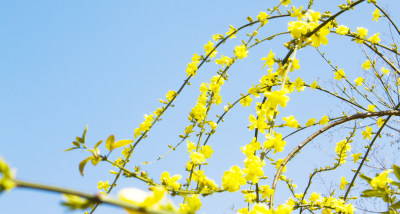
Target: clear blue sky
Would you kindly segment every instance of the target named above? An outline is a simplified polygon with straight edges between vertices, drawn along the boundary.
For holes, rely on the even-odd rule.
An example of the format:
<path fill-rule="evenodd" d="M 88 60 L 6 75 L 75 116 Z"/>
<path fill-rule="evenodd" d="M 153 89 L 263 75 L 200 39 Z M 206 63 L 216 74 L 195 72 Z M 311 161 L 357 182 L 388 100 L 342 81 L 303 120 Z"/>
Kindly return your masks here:
<path fill-rule="evenodd" d="M 246 23 L 247 15 L 255 18 L 260 11 L 272 6 L 268 1 L 77 1 L 25 1 L 0 1 L 0 72 L 0 122 L 0 155 L 13 167 L 17 169 L 17 178 L 67 187 L 93 193 L 97 192 L 97 181 L 114 179 L 108 172 L 112 167 L 102 162 L 98 167 L 87 165 L 85 177 L 79 176 L 78 163 L 89 154 L 80 151 L 62 152 L 69 147 L 76 136 L 80 136 L 85 126 L 89 126 L 87 138 L 89 146 L 113 133 L 119 139 L 132 138 L 134 129 L 142 122 L 143 115 L 151 112 L 162 105 L 156 101 L 164 97 L 167 90 L 177 90 L 185 78 L 185 68 L 193 53 L 202 53 L 204 44 L 216 33 L 225 34 L 229 24 L 238 27 Z M 205 66 L 177 100 L 176 107 L 167 112 L 162 121 L 151 131 L 150 136 L 137 149 L 130 167 L 154 159 L 168 150 L 167 144 L 175 145 L 188 122 L 186 118 L 198 95 L 199 83 L 209 80 L 217 72 L 217 66 L 211 64 Z M 234 165 L 241 165 L 244 158 L 239 148 L 249 142 L 253 134 L 246 129 L 249 114 L 253 112 L 253 108 L 241 108 L 234 111 L 220 127 L 211 144 L 215 152 L 205 173 L 221 185 L 222 172 Z M 226 103 L 234 101 L 262 76 L 261 67 L 263 63 L 260 59 L 272 49 L 277 53 L 277 57 L 283 57 L 287 52 L 282 45 L 289 37 L 285 37 L 250 50 L 248 59 L 236 63 L 230 71 L 230 80 L 223 89 L 223 102 L 213 114 L 218 114 Z M 0 196 L 1 213 L 66 213 L 66 208 L 59 205 L 61 199 L 60 195 L 17 189 Z M 281 113 L 286 116 L 292 114 L 303 124 L 312 116 L 319 118 L 325 113 L 340 114 L 341 103 L 323 94 L 317 98 L 306 92 L 291 97 L 290 105 Z M 348 41 L 341 43 L 336 35 L 330 35 L 330 45 L 324 48 L 355 78 L 361 70 L 360 65 L 364 59 L 358 46 Z M 302 75 L 309 83 L 319 78 L 329 84 L 332 74 L 331 70 L 312 49 L 299 51 L 301 70 L 293 76 Z M 186 161 L 185 146 L 168 156 L 162 161 L 150 166 L 142 166 L 157 180 L 163 170 L 183 174 Z M 385 22 L 371 23 L 373 9 L 365 4 L 357 9 L 358 16 L 345 16 L 338 21 L 354 29 L 359 26 L 366 26 L 370 31 L 369 36 L 387 26 Z M 233 213 L 231 206 L 236 203 L 234 210 L 243 206 L 242 194 L 217 196 L 211 201 L 205 199 L 203 213 Z M 314 156 L 305 155 L 290 172 L 296 174 L 319 165 Z M 282 22 L 272 22 L 261 32 L 266 35 L 286 30 L 287 18 Z M 245 38 L 243 32 L 238 39 L 229 41 L 219 54 L 233 56 L 232 48 Z M 131 179 L 121 179 L 117 189 L 124 187 L 145 187 L 141 182 Z M 327 11 L 338 2 L 321 0 L 316 2 L 316 10 Z M 384 7 L 389 3 L 395 20 L 399 21 L 399 15 L 394 13 L 400 5 L 396 0 L 380 1 Z M 96 213 L 125 213 L 122 209 L 103 206 Z M 288 139 L 288 148 L 297 144 L 305 137 L 301 136 Z M 334 142 L 324 139 L 331 149 L 328 153 L 332 154 Z M 336 6 L 331 12 L 339 11 Z"/>

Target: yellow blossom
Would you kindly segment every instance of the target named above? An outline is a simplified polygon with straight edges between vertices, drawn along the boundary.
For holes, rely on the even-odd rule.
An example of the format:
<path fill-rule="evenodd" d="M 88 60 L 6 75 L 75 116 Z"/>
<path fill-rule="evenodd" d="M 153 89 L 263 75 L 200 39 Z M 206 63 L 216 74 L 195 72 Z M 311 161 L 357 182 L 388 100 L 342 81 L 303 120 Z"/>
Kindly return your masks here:
<path fill-rule="evenodd" d="M 349 183 L 347 182 L 345 177 L 341 176 L 340 190 L 344 190 L 346 185 Z"/>
<path fill-rule="evenodd" d="M 110 187 L 109 181 L 103 182 L 104 181 L 99 181 L 98 184 L 98 188 L 99 190 L 103 189 L 105 189 L 103 190 L 107 192 L 109 187 Z"/>
<path fill-rule="evenodd" d="M 207 41 L 209 42 L 204 46 L 205 53 L 208 55 L 209 55 L 210 58 L 212 58 L 216 56 L 217 52 L 218 51 L 214 50 L 214 43 L 211 42 L 211 41 Z"/>
<path fill-rule="evenodd" d="M 212 36 L 213 40 L 216 42 L 218 42 L 219 39 L 223 39 L 224 37 L 224 36 L 220 34 L 216 34 Z"/>
<path fill-rule="evenodd" d="M 263 185 L 261 186 L 260 187 L 260 193 L 263 195 L 260 197 L 265 198 L 267 197 L 268 198 L 274 193 L 274 189 L 271 189 L 269 185 Z"/>
<path fill-rule="evenodd" d="M 336 28 L 336 33 L 338 33 L 340 35 L 347 35 L 349 32 L 350 31 L 349 28 L 343 25 L 341 25 Z"/>
<path fill-rule="evenodd" d="M 290 98 L 287 96 L 285 95 L 289 92 L 286 90 L 278 90 L 280 91 L 265 92 L 264 95 L 268 98 L 267 102 L 270 107 L 275 109 L 279 104 L 281 107 L 285 107 Z"/>
<path fill-rule="evenodd" d="M 312 118 L 308 120 L 305 125 L 307 126 L 311 126 L 315 124 L 316 119 L 314 118 Z"/>
<path fill-rule="evenodd" d="M 196 194 L 186 195 L 185 198 L 184 203 L 180 203 L 179 206 L 180 206 L 179 211 L 180 213 L 184 213 L 189 214 L 194 213 L 201 208 L 202 204 L 200 200 Z"/>
<path fill-rule="evenodd" d="M 384 119 L 382 118 L 378 118 L 377 123 L 377 124 L 379 128 L 382 127 L 383 123 L 384 123 Z"/>
<path fill-rule="evenodd" d="M 375 105 L 370 104 L 369 106 L 368 104 L 368 111 L 373 112 L 375 112 Z"/>
<path fill-rule="evenodd" d="M 246 180 L 243 177 L 243 173 L 239 166 L 232 166 L 229 171 L 225 171 L 223 175 L 222 181 L 222 185 L 224 189 L 229 191 L 230 192 L 235 192 L 239 190 L 240 189 L 240 185 L 244 185 L 246 184 Z"/>
<path fill-rule="evenodd" d="M 319 122 L 320 125 L 327 125 L 329 121 L 330 121 L 328 116 L 326 115 L 324 115 Z"/>
<path fill-rule="evenodd" d="M 204 155 L 198 152 L 192 152 L 190 155 L 191 162 L 197 165 L 202 164 L 204 161 L 205 163 L 205 159 Z"/>
<path fill-rule="evenodd" d="M 215 130 L 217 127 L 217 123 L 213 122 L 215 121 L 211 121 L 207 123 L 210 125 L 211 129 Z"/>
<path fill-rule="evenodd" d="M 182 176 L 180 175 L 175 175 L 171 177 L 170 176 L 169 172 L 165 171 L 161 174 L 161 183 L 167 186 L 167 187 L 171 187 L 175 191 L 180 189 L 181 185 L 181 184 L 178 183 L 177 180 L 181 179 Z"/>
<path fill-rule="evenodd" d="M 267 139 L 263 144 L 264 147 L 270 149 L 274 149 L 274 154 L 277 152 L 282 152 L 284 149 L 285 144 L 286 146 L 286 141 L 283 141 L 282 138 L 282 134 L 280 133 L 276 133 L 272 134 L 268 134 L 266 135 L 266 139 Z"/>
<path fill-rule="evenodd" d="M 296 119 L 295 119 L 293 115 L 289 116 L 291 117 L 283 117 L 283 120 L 286 121 L 285 125 L 289 127 L 296 128 L 297 130 L 300 126 L 300 123 L 299 125 Z"/>
<path fill-rule="evenodd" d="M 353 158 L 354 163 L 358 163 L 357 162 L 362 154 L 363 153 L 356 153 L 351 155 Z"/>
<path fill-rule="evenodd" d="M 233 62 L 233 61 L 230 57 L 222 55 L 221 54 L 221 59 L 217 59 L 215 60 L 216 64 L 222 65 L 224 68 L 225 64 L 226 66 L 230 66 Z"/>
<path fill-rule="evenodd" d="M 244 107 L 249 106 L 251 105 L 252 99 L 250 96 L 247 96 L 243 97 L 240 101 L 240 102 Z"/>
<path fill-rule="evenodd" d="M 305 85 L 304 87 L 305 83 L 299 76 L 295 81 L 294 84 L 294 86 L 298 92 L 303 91 L 304 91 Z"/>
<path fill-rule="evenodd" d="M 367 138 L 371 140 L 372 132 L 372 127 L 367 126 L 365 131 L 362 131 L 363 139 L 366 139 Z"/>
<path fill-rule="evenodd" d="M 245 179 L 248 181 L 252 180 L 252 183 L 258 183 L 259 177 L 263 176 L 264 175 L 263 166 L 265 165 L 264 161 L 260 159 L 260 157 L 253 155 L 254 156 L 247 157 L 244 161 L 245 167 L 243 170 L 243 171 L 245 174 Z"/>
<path fill-rule="evenodd" d="M 256 196 L 257 197 L 255 193 L 246 193 L 245 196 L 245 201 L 251 203 L 252 203 L 256 200 Z"/>
<path fill-rule="evenodd" d="M 391 183 L 392 181 L 392 179 L 388 178 L 387 177 L 389 173 L 393 172 L 394 171 L 390 169 L 383 172 L 374 178 L 370 181 L 370 185 L 376 190 L 380 189 L 384 189 L 385 188 L 387 183 Z"/>
<path fill-rule="evenodd" d="M 372 65 L 371 66 L 371 61 L 369 60 L 365 60 L 365 61 L 362 65 L 363 70 L 369 70 L 370 69 Z"/>
<path fill-rule="evenodd" d="M 229 31 L 225 34 L 229 36 L 230 34 L 230 39 L 236 38 L 236 34 L 237 32 L 236 28 L 235 28 L 231 25 L 229 25 Z"/>
<path fill-rule="evenodd" d="M 257 17 L 258 21 L 260 21 L 262 26 L 263 26 L 268 23 L 268 14 L 265 12 L 261 11 Z"/>
<path fill-rule="evenodd" d="M 171 91 L 170 89 L 166 95 L 166 98 L 169 103 L 177 94 L 174 90 Z"/>
<path fill-rule="evenodd" d="M 367 36 L 368 32 L 368 29 L 361 27 L 357 27 L 357 31 L 356 36 L 359 37 L 355 39 L 356 42 L 360 44 L 364 43 L 363 42 L 362 38 L 363 39 Z M 361 39 L 359 39 L 360 37 Z"/>
<path fill-rule="evenodd" d="M 319 194 L 315 192 L 313 192 L 310 197 L 309 200 L 312 204 L 316 202 L 317 202 L 318 199 L 320 199 L 320 194 Z"/>
<path fill-rule="evenodd" d="M 379 21 L 378 20 L 380 16 L 380 15 L 379 11 L 380 13 L 379 9 L 376 9 L 373 13 L 373 19 L 371 20 L 375 21 Z"/>
<path fill-rule="evenodd" d="M 385 75 L 389 73 L 389 70 L 383 67 L 382 66 L 381 70 L 384 76 Z"/>
<path fill-rule="evenodd" d="M 266 122 L 265 123 L 266 118 L 261 116 L 260 118 L 260 115 L 257 119 L 251 114 L 249 117 L 249 122 L 250 120 L 251 124 L 249 128 L 251 130 L 255 129 L 256 127 L 261 133 L 265 133 L 265 130 L 268 126 Z"/>
<path fill-rule="evenodd" d="M 359 77 L 354 80 L 356 84 L 356 86 L 361 86 L 364 81 L 364 78 L 360 77 Z"/>
<path fill-rule="evenodd" d="M 318 85 L 317 81 L 314 81 L 310 86 L 310 87 L 313 91 Z"/>
<path fill-rule="evenodd" d="M 369 38 L 368 37 L 368 41 L 372 43 L 372 44 L 376 44 L 380 42 L 381 40 L 379 37 L 379 33 L 377 33 L 373 35 Z"/>
<path fill-rule="evenodd" d="M 206 146 L 202 146 L 200 150 L 200 152 L 204 157 L 205 158 L 210 158 L 212 153 L 214 152 L 211 147 L 210 145 L 204 145 Z"/>
<path fill-rule="evenodd" d="M 275 53 L 271 52 L 273 51 L 271 49 L 267 57 L 262 57 L 261 60 L 265 60 L 266 61 L 262 68 L 263 69 L 267 64 L 270 69 L 275 62 L 275 58 L 274 60 Z"/>
<path fill-rule="evenodd" d="M 236 46 L 234 50 L 235 56 L 239 58 L 239 59 L 246 58 L 248 56 L 248 52 L 246 46 L 242 44 L 243 45 L 237 46 Z"/>
<path fill-rule="evenodd" d="M 334 79 L 339 81 L 340 80 L 343 78 L 345 78 L 345 71 L 344 73 L 343 69 L 341 69 L 337 70 L 334 74 L 334 76 L 335 74 Z"/>

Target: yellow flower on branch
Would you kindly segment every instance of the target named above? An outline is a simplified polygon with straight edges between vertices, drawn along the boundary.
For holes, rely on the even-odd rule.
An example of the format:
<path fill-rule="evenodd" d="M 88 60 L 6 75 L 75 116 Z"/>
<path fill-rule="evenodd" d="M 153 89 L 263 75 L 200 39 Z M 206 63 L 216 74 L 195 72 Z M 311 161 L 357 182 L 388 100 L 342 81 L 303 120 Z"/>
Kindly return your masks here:
<path fill-rule="evenodd" d="M 372 127 L 367 126 L 365 131 L 362 131 L 363 139 L 366 139 L 367 138 L 371 140 L 372 132 Z"/>
<path fill-rule="evenodd" d="M 378 20 L 380 16 L 380 15 L 379 11 L 380 13 L 379 9 L 376 9 L 373 13 L 373 19 L 371 20 L 375 21 L 379 21 Z"/>
<path fill-rule="evenodd" d="M 234 52 L 235 56 L 239 58 L 239 59 L 246 58 L 248 56 L 248 52 L 246 46 L 242 44 L 243 45 L 237 46 L 235 47 Z"/>

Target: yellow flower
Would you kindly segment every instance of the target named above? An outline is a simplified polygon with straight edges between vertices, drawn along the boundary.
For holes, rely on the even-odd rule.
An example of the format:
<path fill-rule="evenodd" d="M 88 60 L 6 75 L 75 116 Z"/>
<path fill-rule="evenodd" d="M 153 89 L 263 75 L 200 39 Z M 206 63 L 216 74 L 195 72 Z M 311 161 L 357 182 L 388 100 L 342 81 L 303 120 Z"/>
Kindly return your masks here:
<path fill-rule="evenodd" d="M 263 176 L 264 175 L 263 166 L 265 165 L 264 161 L 260 159 L 260 157 L 253 155 L 254 156 L 247 157 L 244 161 L 245 167 L 243 170 L 243 171 L 246 175 L 245 174 L 245 179 L 248 181 L 252 180 L 252 183 L 258 183 L 259 177 Z"/>
<path fill-rule="evenodd" d="M 345 71 L 344 73 L 343 69 L 341 69 L 337 70 L 334 74 L 335 75 L 334 78 L 335 79 L 338 81 L 342 79 L 343 78 L 345 78 Z"/>
<path fill-rule="evenodd" d="M 362 131 L 363 139 L 366 139 L 367 138 L 371 140 L 372 132 L 372 128 L 368 126 L 367 126 L 365 131 Z"/>
<path fill-rule="evenodd" d="M 216 42 L 218 42 L 219 39 L 223 39 L 224 37 L 224 36 L 220 34 L 216 34 L 212 36 L 213 40 Z"/>
<path fill-rule="evenodd" d="M 362 154 L 363 153 L 356 153 L 351 155 L 353 158 L 354 163 L 358 163 L 357 162 Z"/>
<path fill-rule="evenodd" d="M 103 190 L 107 192 L 109 187 L 110 187 L 109 181 L 103 182 L 104 181 L 99 181 L 98 184 L 98 188 L 99 190 L 103 189 L 105 189 Z"/>
<path fill-rule="evenodd" d="M 292 9 L 291 17 L 297 17 L 299 21 L 300 20 L 301 20 L 304 15 L 301 10 L 302 10 L 303 6 L 302 6 L 297 9 L 296 10 L 295 6 L 292 6 L 291 11 Z"/>
<path fill-rule="evenodd" d="M 235 28 L 231 25 L 229 25 L 229 31 L 225 34 L 229 36 L 230 34 L 230 39 L 236 38 L 236 34 L 237 32 L 236 28 Z"/>
<path fill-rule="evenodd" d="M 244 107 L 249 106 L 251 105 L 252 99 L 250 96 L 246 96 L 240 100 L 240 102 Z"/>
<path fill-rule="evenodd" d="M 154 186 L 150 188 L 152 192 L 146 192 L 142 190 L 135 188 L 127 188 L 123 189 L 118 193 L 119 197 L 122 201 L 138 205 L 145 208 L 161 209 L 162 207 L 166 207 L 174 209 L 173 204 L 170 202 L 165 200 L 161 201 L 164 198 L 166 190 L 163 186 Z M 131 214 L 137 214 L 142 213 L 142 212 L 135 210 L 131 210 L 127 209 L 127 211 Z"/>
<path fill-rule="evenodd" d="M 320 200 L 320 194 L 318 194 L 315 192 L 313 192 L 310 197 L 309 200 L 311 203 L 315 203 L 319 198 Z"/>
<path fill-rule="evenodd" d="M 360 44 L 364 43 L 363 42 L 362 38 L 363 40 L 367 35 L 368 33 L 368 29 L 361 27 L 357 27 L 357 31 L 356 36 L 358 37 L 360 37 L 355 39 L 356 42 Z M 362 39 L 358 39 L 360 38 L 361 38 Z"/>
<path fill-rule="evenodd" d="M 262 68 L 263 69 L 267 64 L 270 69 L 275 62 L 275 58 L 274 60 L 275 53 L 271 52 L 273 51 L 271 49 L 267 57 L 262 57 L 261 60 L 265 60 L 266 61 Z"/>
<path fill-rule="evenodd" d="M 379 11 L 380 13 L 379 9 L 376 9 L 373 13 L 373 19 L 371 20 L 375 21 L 379 21 L 378 20 L 380 16 L 380 15 Z"/>
<path fill-rule="evenodd" d="M 375 190 L 380 189 L 386 188 L 386 184 L 392 182 L 392 179 L 388 178 L 387 177 L 389 173 L 393 172 L 394 171 L 390 169 L 383 172 L 374 178 L 370 181 L 370 184 Z"/>
<path fill-rule="evenodd" d="M 379 128 L 382 127 L 383 123 L 384 123 L 384 119 L 383 118 L 380 118 L 377 120 L 377 124 Z"/>
<path fill-rule="evenodd" d="M 199 198 L 198 199 L 198 195 L 193 194 L 191 195 L 185 196 L 184 203 L 180 203 L 179 206 L 180 206 L 179 211 L 181 213 L 195 213 L 197 209 L 198 211 L 202 205 L 202 204 Z"/>
<path fill-rule="evenodd" d="M 361 86 L 364 81 L 365 80 L 361 77 L 359 77 L 354 80 L 356 84 L 356 86 Z"/>
<path fill-rule="evenodd" d="M 317 89 L 318 84 L 317 81 L 314 81 L 310 86 L 310 87 L 313 91 L 316 87 Z"/>
<path fill-rule="evenodd" d="M 242 44 L 243 45 L 237 46 L 236 46 L 234 50 L 235 56 L 239 58 L 239 59 L 246 58 L 248 56 L 248 52 L 246 46 Z"/>
<path fill-rule="evenodd" d="M 305 125 L 307 126 L 311 126 L 315 124 L 316 119 L 314 118 L 312 118 L 308 120 Z"/>
<path fill-rule="evenodd" d="M 350 31 L 349 28 L 343 25 L 341 25 L 336 28 L 336 33 L 338 33 L 340 35 L 347 35 L 349 32 Z"/>
<path fill-rule="evenodd" d="M 369 106 L 368 104 L 368 111 L 373 112 L 375 112 L 375 105 L 370 104 Z"/>
<path fill-rule="evenodd" d="M 376 44 L 380 42 L 381 40 L 379 37 L 379 33 L 377 33 L 373 35 L 369 38 L 368 37 L 368 41 L 372 43 L 372 44 Z"/>
<path fill-rule="evenodd" d="M 328 125 L 326 124 L 330 121 L 328 116 L 324 115 L 319 122 L 320 125 Z"/>
<path fill-rule="evenodd" d="M 267 139 L 263 144 L 264 147 L 270 149 L 274 148 L 274 154 L 277 152 L 282 152 L 284 149 L 285 144 L 286 146 L 286 141 L 283 141 L 282 138 L 282 134 L 278 133 L 274 133 L 273 135 L 269 134 L 266 135 L 266 139 Z"/>
<path fill-rule="evenodd" d="M 174 90 L 171 91 L 170 89 L 166 95 L 166 98 L 169 103 L 177 94 Z"/>
<path fill-rule="evenodd" d="M 190 158 L 192 162 L 193 163 L 197 165 L 201 164 L 206 161 L 205 160 L 205 159 L 204 155 L 198 152 L 193 152 L 190 154 Z"/>
<path fill-rule="evenodd" d="M 252 203 L 256 200 L 256 196 L 257 197 L 255 193 L 246 193 L 245 196 L 245 201 L 251 203 Z"/>
<path fill-rule="evenodd" d="M 304 91 L 305 85 L 304 87 L 305 83 L 299 76 L 295 81 L 294 84 L 295 87 L 298 92 L 303 91 Z"/>
<path fill-rule="evenodd" d="M 290 3 L 291 5 L 291 0 L 281 0 L 279 1 L 283 4 L 281 5 L 288 6 Z"/>
<path fill-rule="evenodd" d="M 293 115 L 289 116 L 291 117 L 283 117 L 283 120 L 286 121 L 285 125 L 289 127 L 296 128 L 297 130 L 300 126 L 300 123 L 299 125 L 296 119 L 295 119 Z"/>
<path fill-rule="evenodd" d="M 181 179 L 182 176 L 180 175 L 175 175 L 171 177 L 170 176 L 169 172 L 165 171 L 161 174 L 161 183 L 169 187 L 170 187 L 175 191 L 180 189 L 181 185 L 181 184 L 178 183 L 177 180 Z"/>
<path fill-rule="evenodd" d="M 230 192 L 235 192 L 239 190 L 240 189 L 240 185 L 244 185 L 246 184 L 246 180 L 242 177 L 244 173 L 242 171 L 239 166 L 232 166 L 229 171 L 225 171 L 223 175 L 222 181 L 222 185 L 224 189 L 229 191 Z"/>
<path fill-rule="evenodd" d="M 292 21 L 288 23 L 288 29 L 290 32 L 293 38 L 296 39 L 300 38 L 303 35 L 307 34 L 308 31 L 310 27 L 309 26 L 306 22 L 300 21 Z"/>
<path fill-rule="evenodd" d="M 213 122 L 215 121 L 211 121 L 207 123 L 210 125 L 211 129 L 215 130 L 217 127 L 217 123 Z"/>
<path fill-rule="evenodd" d="M 289 92 L 286 90 L 279 90 L 281 91 L 265 92 L 264 95 L 268 98 L 267 102 L 269 106 L 270 107 L 275 109 L 279 104 L 281 107 L 285 107 L 290 98 L 287 96 L 285 95 Z"/>
<path fill-rule="evenodd" d="M 260 193 L 263 195 L 260 197 L 265 198 L 267 197 L 268 198 L 274 193 L 274 189 L 271 189 L 269 185 L 263 185 L 261 186 L 260 187 Z"/>
<path fill-rule="evenodd" d="M 268 126 L 266 122 L 265 123 L 266 118 L 261 116 L 260 118 L 260 116 L 256 119 L 254 115 L 253 117 L 252 113 L 249 117 L 249 122 L 250 120 L 251 124 L 249 128 L 251 130 L 255 129 L 256 127 L 261 133 L 265 133 L 265 130 Z"/>
<path fill-rule="evenodd" d="M 262 27 L 263 26 L 268 23 L 268 14 L 265 12 L 261 11 L 257 17 L 257 18 L 261 23 Z"/>
<path fill-rule="evenodd" d="M 215 60 L 216 64 L 219 64 L 223 66 L 223 68 L 226 64 L 226 66 L 230 66 L 233 62 L 233 61 L 230 57 L 221 55 L 221 59 L 217 59 Z"/>
<path fill-rule="evenodd" d="M 362 65 L 363 70 L 369 70 L 370 69 L 372 65 L 371 66 L 371 61 L 369 60 L 365 60 L 365 61 Z"/>
<path fill-rule="evenodd" d="M 328 43 L 328 39 L 326 37 L 330 32 L 328 27 L 323 27 L 316 33 L 311 36 L 312 44 L 312 46 L 317 47 L 318 47 L 322 44 L 327 45 Z"/>
<path fill-rule="evenodd" d="M 213 153 L 213 151 L 210 145 L 204 145 L 206 146 L 202 146 L 200 150 L 200 152 L 204 157 L 205 158 L 210 158 L 212 153 Z"/>
<path fill-rule="evenodd" d="M 214 50 L 214 43 L 213 43 L 210 41 L 208 41 L 208 42 L 204 47 L 205 52 L 208 56 L 210 53 L 210 56 L 208 57 L 212 58 L 216 56 L 217 52 L 218 51 Z"/>
<path fill-rule="evenodd" d="M 190 154 L 192 152 L 196 150 L 196 145 L 192 142 L 188 140 L 187 141 L 187 153 Z"/>
<path fill-rule="evenodd" d="M 389 73 L 389 70 L 383 67 L 382 66 L 381 70 L 384 76 L 385 75 Z"/>
<path fill-rule="evenodd" d="M 347 182 L 345 177 L 341 176 L 340 190 L 344 190 L 346 185 L 349 183 Z"/>
<path fill-rule="evenodd" d="M 315 12 L 311 10 L 312 12 L 310 14 L 312 21 L 318 21 L 320 18 L 321 17 L 320 12 Z"/>

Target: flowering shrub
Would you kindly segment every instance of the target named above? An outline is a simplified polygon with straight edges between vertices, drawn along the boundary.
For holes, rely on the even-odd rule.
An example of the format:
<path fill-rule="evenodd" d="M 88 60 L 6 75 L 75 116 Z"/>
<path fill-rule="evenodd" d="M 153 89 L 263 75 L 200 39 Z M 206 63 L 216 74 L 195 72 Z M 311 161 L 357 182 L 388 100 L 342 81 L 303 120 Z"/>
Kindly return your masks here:
<path fill-rule="evenodd" d="M 145 116 L 143 122 L 134 129 L 132 139 L 117 140 L 112 134 L 103 142 L 107 152 L 100 152 L 103 140 L 93 144 L 86 142 L 87 127 L 67 151 L 80 149 L 86 151 L 88 155 L 79 165 L 80 174 L 84 175 L 84 166 L 91 164 L 95 166 L 101 162 L 107 162 L 113 170 L 109 172 L 115 176 L 114 181 L 98 181 L 99 195 L 92 195 L 66 189 L 35 184 L 18 180 L 4 161 L 0 161 L 0 169 L 3 177 L 0 181 L 0 191 L 9 190 L 16 187 L 28 187 L 65 193 L 64 205 L 72 209 L 89 209 L 92 214 L 102 203 L 120 206 L 130 213 L 194 213 L 202 208 L 202 199 L 219 194 L 241 193 L 246 204 L 234 211 L 241 214 L 306 212 L 339 213 L 355 213 L 355 204 L 359 198 L 381 198 L 388 208 L 378 212 L 399 213 L 400 202 L 396 197 L 399 193 L 400 168 L 394 164 L 391 169 L 385 169 L 373 178 L 362 173 L 369 160 L 369 155 L 382 136 L 384 129 L 390 129 L 397 138 L 400 132 L 393 118 L 400 116 L 399 102 L 400 68 L 399 63 L 394 61 L 400 54 L 395 43 L 382 43 L 378 33 L 368 36 L 367 28 L 357 27 L 354 31 L 337 20 L 342 14 L 349 13 L 361 4 L 368 4 L 368 8 L 373 8 L 372 21 L 381 23 L 384 18 L 399 37 L 400 32 L 386 11 L 379 6 L 379 2 L 372 0 L 349 1 L 339 6 L 339 11 L 325 12 L 312 10 L 314 1 L 309 1 L 307 6 L 297 6 L 289 0 L 280 0 L 272 7 L 257 14 L 255 19 L 248 17 L 247 23 L 239 27 L 229 26 L 227 34 L 215 34 L 204 44 L 204 53 L 195 53 L 187 65 L 185 82 L 176 90 L 169 90 L 164 99 L 159 100 L 161 106 Z M 145 142 L 152 128 L 160 122 L 165 112 L 173 107 L 173 103 L 202 69 L 205 63 L 214 63 L 220 67 L 210 80 L 199 85 L 199 96 L 187 115 L 188 121 L 181 129 L 180 141 L 175 146 L 169 145 L 169 151 L 156 161 L 161 160 L 166 155 L 186 146 L 185 175 L 173 174 L 167 170 L 158 176 L 152 177 L 136 163 L 134 171 L 129 164 L 139 144 Z M 224 155 L 214 151 L 211 139 L 232 110 L 242 108 L 254 108 L 248 119 L 248 128 L 253 139 L 238 148 L 243 154 L 241 166 L 234 164 L 221 172 L 222 179 L 217 180 L 207 173 L 208 160 L 217 155 Z M 301 186 L 296 184 L 298 178 L 290 174 L 287 165 L 312 141 L 322 133 L 346 126 L 352 130 L 335 145 L 333 164 L 319 167 L 311 171 L 306 184 Z M 287 53 L 278 57 L 278 51 L 268 49 L 260 59 L 264 65 L 260 68 L 262 76 L 232 102 L 227 102 L 223 96 L 222 90 L 230 79 L 228 72 L 231 67 L 251 56 L 251 49 L 282 36 L 287 36 L 287 40 L 282 47 Z M 316 93 L 324 93 L 350 107 L 346 112 L 335 112 L 321 117 L 313 116 L 303 123 L 293 115 L 285 111 L 295 93 L 302 93 L 307 90 Z M 330 36 L 350 40 L 366 49 L 365 60 L 359 67 L 366 72 L 363 76 L 335 65 L 319 48 L 329 46 Z M 335 84 L 334 88 L 317 80 L 309 81 L 297 75 L 301 70 L 300 51 L 312 48 L 332 69 L 331 81 Z M 329 192 L 309 191 L 315 176 L 335 170 L 350 164 L 355 168 L 349 178 L 335 174 L 338 185 Z M 145 182 L 149 187 L 150 193 L 130 187 L 120 191 L 117 198 L 108 197 L 122 176 Z M 278 19 L 288 19 L 287 27 L 281 32 L 268 35 L 262 30 Z M 236 43 L 231 52 L 218 56 L 219 48 L 230 40 L 236 39 L 245 34 L 244 39 Z M 285 184 L 290 194 L 282 203 L 275 199 L 284 189 L 278 182 Z M 373 188 L 361 191 L 354 188 L 361 177 Z M 301 141 L 289 140 L 289 136 L 307 132 L 307 137 Z M 212 116 L 211 109 L 220 107 L 220 103 L 227 103 L 216 117 Z M 181 204 L 175 205 L 166 195 L 180 197 Z M 364 144 L 364 149 L 356 152 L 351 147 Z M 110 154 L 116 154 L 120 157 L 113 159 Z M 360 121 L 370 124 L 363 127 Z M 356 74 L 356 79 L 349 79 Z"/>

